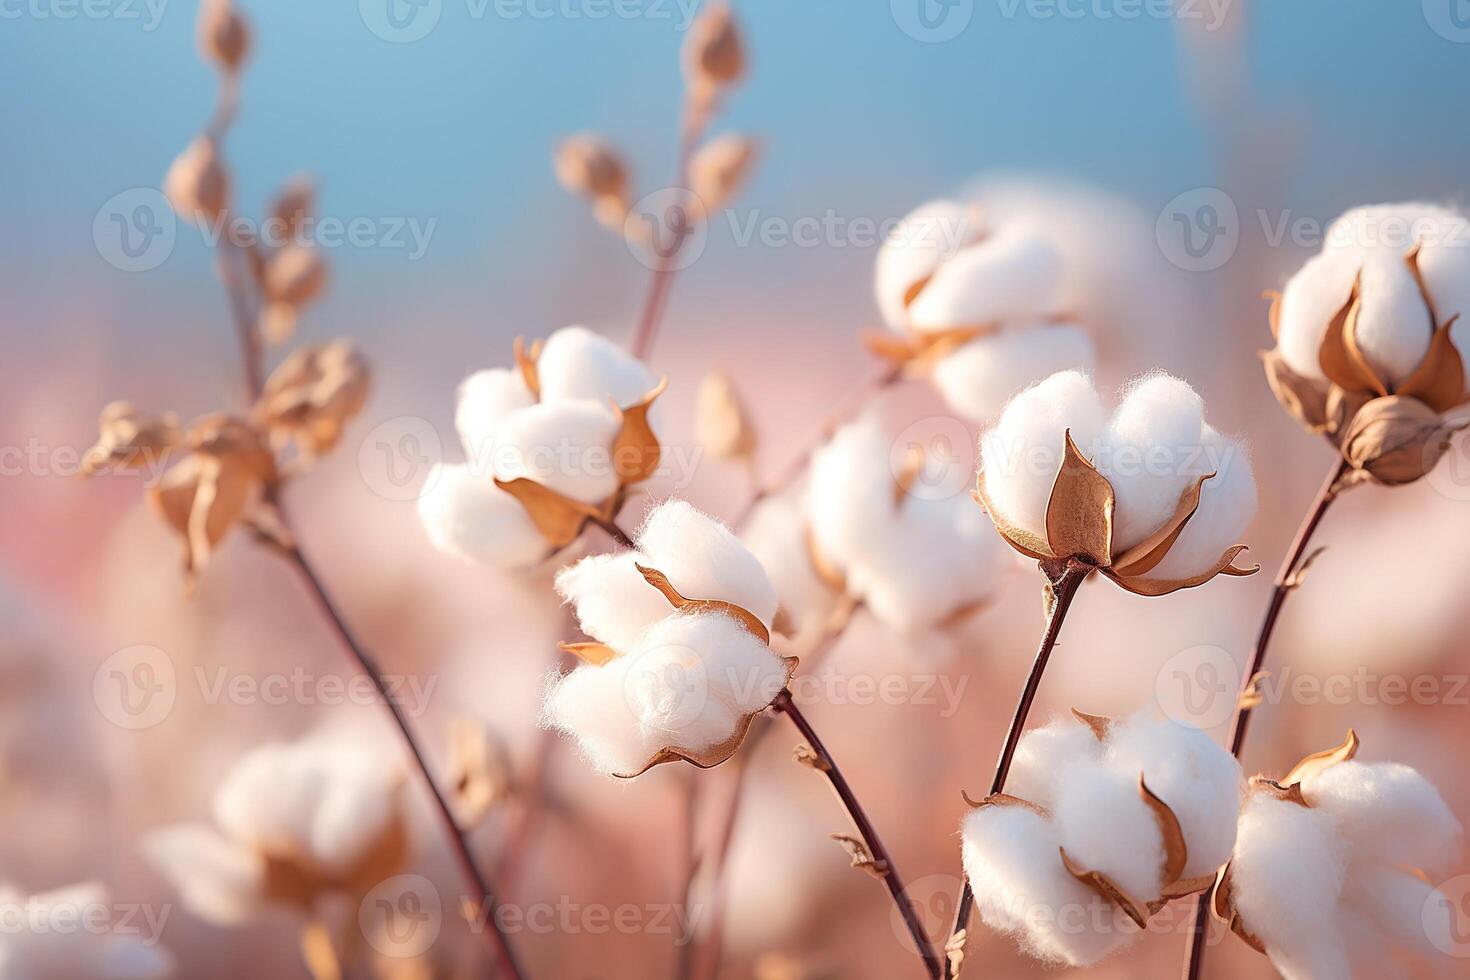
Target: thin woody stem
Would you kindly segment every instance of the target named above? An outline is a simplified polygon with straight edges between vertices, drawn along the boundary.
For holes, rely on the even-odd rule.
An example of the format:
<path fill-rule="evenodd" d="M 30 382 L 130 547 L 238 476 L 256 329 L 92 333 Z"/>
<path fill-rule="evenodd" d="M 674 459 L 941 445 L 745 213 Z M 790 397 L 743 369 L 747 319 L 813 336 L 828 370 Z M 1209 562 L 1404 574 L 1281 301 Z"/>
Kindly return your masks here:
<path fill-rule="evenodd" d="M 679 843 L 680 849 L 682 892 L 682 914 L 688 922 L 693 922 L 694 896 L 701 865 L 698 843 L 698 818 L 701 783 L 698 773 L 685 773 L 682 790 L 682 837 Z M 696 948 L 693 934 L 675 936 L 676 954 L 675 980 L 690 980 L 694 973 Z"/>
<path fill-rule="evenodd" d="M 874 869 L 881 875 L 922 959 L 928 975 L 935 980 L 941 976 L 940 962 L 924 930 L 914 906 L 905 893 L 906 889 L 893 861 L 843 774 L 815 731 L 792 699 L 789 690 L 783 689 L 777 696 L 772 706 L 787 716 L 816 755 L 819 768 L 828 780 L 854 825 L 873 862 Z"/>
<path fill-rule="evenodd" d="M 596 517 L 588 520 L 610 536 L 618 546 L 632 550 L 636 550 L 637 546 L 633 538 L 617 524 L 615 520 L 610 518 Z"/>
<path fill-rule="evenodd" d="M 1094 569 L 1070 558 L 1050 568 L 1051 560 L 1042 563 L 1050 581 L 1053 601 L 1043 636 L 1031 669 L 1021 693 L 1012 721 L 998 759 L 989 795 L 1003 792 L 1016 751 L 1051 655 L 1055 647 L 1067 612 L 1080 586 Z M 965 879 L 956 906 L 955 920 L 946 947 L 947 954 L 956 943 L 963 949 L 963 942 L 955 938 L 968 928 L 974 897 L 970 883 Z M 946 956 L 943 980 L 952 980 L 957 974 L 958 957 Z"/>
<path fill-rule="evenodd" d="M 1286 599 L 1298 584 L 1294 577 L 1307 553 L 1308 546 L 1333 501 L 1340 495 L 1342 479 L 1350 468 L 1345 460 L 1337 463 L 1329 473 L 1303 520 L 1275 578 L 1272 594 L 1263 618 L 1251 662 L 1243 677 L 1243 690 L 1248 688 L 1264 666 L 1270 641 Z M 1186 980 L 1200 980 L 1209 932 L 1210 894 L 1208 890 L 1197 899 L 1188 957 L 1183 974 Z M 1233 722 L 1230 743 L 1231 752 L 1237 759 L 1241 757 L 1253 709 L 1238 703 Z"/>

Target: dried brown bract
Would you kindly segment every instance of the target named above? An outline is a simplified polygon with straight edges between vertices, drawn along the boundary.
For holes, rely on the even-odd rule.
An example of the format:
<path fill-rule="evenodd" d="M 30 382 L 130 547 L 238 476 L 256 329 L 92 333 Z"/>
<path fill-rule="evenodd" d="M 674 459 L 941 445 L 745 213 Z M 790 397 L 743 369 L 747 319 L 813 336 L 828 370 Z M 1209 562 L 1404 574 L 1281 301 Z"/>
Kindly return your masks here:
<path fill-rule="evenodd" d="M 264 303 L 261 315 L 260 333 L 268 342 L 278 345 L 290 341 L 302 310 L 320 297 L 326 288 L 329 275 L 327 263 L 318 247 L 301 241 L 292 241 L 259 257 L 258 277 Z"/>
<path fill-rule="evenodd" d="M 714 101 L 723 90 L 739 81 L 746 71 L 746 57 L 742 38 L 730 6 L 720 0 L 714 0 L 703 7 L 690 28 L 683 50 L 684 72 L 691 94 L 698 104 L 708 105 Z"/>
<path fill-rule="evenodd" d="M 724 206 L 748 180 L 759 153 L 759 145 L 756 140 L 740 134 L 728 133 L 717 137 L 700 147 L 690 161 L 688 174 L 690 187 L 697 205 L 707 214 Z"/>
<path fill-rule="evenodd" d="M 723 371 L 715 371 L 705 376 L 697 392 L 695 416 L 695 431 L 697 441 L 716 457 L 729 459 L 748 458 L 754 451 L 756 444 L 756 434 L 730 375 Z"/>
<path fill-rule="evenodd" d="M 121 469 L 128 470 L 147 469 L 161 463 L 178 442 L 180 437 L 177 417 L 170 412 L 156 418 L 145 417 L 128 401 L 115 401 L 105 406 L 100 414 L 98 442 L 83 455 L 81 469 L 82 476 L 92 476 L 105 469 Z"/>
<path fill-rule="evenodd" d="M 471 827 L 478 825 L 493 808 L 508 798 L 513 788 L 513 768 L 504 741 L 482 725 L 461 718 L 454 725 L 451 734 L 447 779 L 459 806 L 459 818 L 462 826 Z"/>
<path fill-rule="evenodd" d="M 621 228 L 629 208 L 629 172 L 620 154 L 601 138 L 591 134 L 577 134 L 566 139 L 557 147 L 554 157 L 554 168 L 557 178 L 568 191 L 588 197 L 592 201 L 595 217 L 609 228 Z"/>
<path fill-rule="evenodd" d="M 371 373 L 366 361 L 351 342 L 340 339 L 329 343 L 299 348 L 286 358 L 268 380 L 255 411 L 256 420 L 278 444 L 294 442 L 302 454 L 309 458 L 319 457 L 336 446 L 347 423 L 360 412 L 365 404 L 371 384 Z"/>
<path fill-rule="evenodd" d="M 248 22 L 230 0 L 204 0 L 197 24 L 199 50 L 206 61 L 210 61 L 226 72 L 238 72 L 250 52 L 251 33 Z"/>

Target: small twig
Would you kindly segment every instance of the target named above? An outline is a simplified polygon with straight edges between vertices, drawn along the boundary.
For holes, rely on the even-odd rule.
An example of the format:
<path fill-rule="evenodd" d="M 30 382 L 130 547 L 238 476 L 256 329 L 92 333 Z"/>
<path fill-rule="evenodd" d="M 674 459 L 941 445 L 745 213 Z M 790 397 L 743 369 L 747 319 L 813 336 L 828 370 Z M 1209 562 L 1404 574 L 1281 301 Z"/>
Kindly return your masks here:
<path fill-rule="evenodd" d="M 702 862 L 698 847 L 698 814 L 701 791 L 701 773 L 684 773 L 683 792 L 682 834 L 680 851 L 682 891 L 682 903 L 681 915 L 688 928 L 693 928 L 697 920 L 693 913 L 699 874 Z M 692 980 L 696 947 L 694 934 L 675 934 L 676 962 L 674 975 L 677 980 Z"/>
<path fill-rule="evenodd" d="M 610 536 L 617 545 L 630 550 L 636 550 L 637 545 L 632 536 L 625 531 L 611 518 L 596 517 L 589 520 Z"/>

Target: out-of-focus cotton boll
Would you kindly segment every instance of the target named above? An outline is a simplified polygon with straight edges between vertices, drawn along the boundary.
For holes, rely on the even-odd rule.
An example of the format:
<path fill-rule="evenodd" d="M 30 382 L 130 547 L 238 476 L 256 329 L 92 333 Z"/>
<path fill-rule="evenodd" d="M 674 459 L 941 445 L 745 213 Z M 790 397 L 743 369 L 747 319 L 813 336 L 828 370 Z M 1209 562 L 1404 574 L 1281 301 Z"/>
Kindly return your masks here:
<path fill-rule="evenodd" d="M 1070 428 L 1074 442 L 1085 452 L 1100 443 L 1105 423 L 1104 407 L 1086 374 L 1069 370 L 1049 377 L 1012 398 L 996 423 L 981 438 L 981 464 L 990 498 L 1007 521 L 1044 535 L 1046 509 L 1063 454 L 1065 434 Z"/>
<path fill-rule="evenodd" d="M 1017 937 L 1024 951 L 1046 962 L 1088 967 L 1129 943 L 1138 932 L 1125 928 L 1123 914 L 1067 872 L 1060 858 L 1061 838 L 1054 823 L 1027 807 L 1016 805 L 985 806 L 966 816 L 961 827 L 963 864 L 981 918 L 991 929 Z"/>
<path fill-rule="evenodd" d="M 1160 373 L 1143 378 L 1129 388 L 1115 412 L 1104 435 L 1104 451 L 1094 463 L 1114 487 L 1115 499 L 1113 547 L 1116 554 L 1143 541 L 1178 509 L 1180 497 L 1195 478 L 1191 471 L 1200 455 L 1204 408 L 1202 399 L 1186 382 Z"/>
<path fill-rule="evenodd" d="M 504 481 L 527 478 L 572 499 L 588 503 L 601 503 L 618 489 L 618 477 L 613 467 L 610 447 L 620 428 L 620 422 L 610 409 L 588 402 L 566 401 L 537 404 L 512 414 L 499 427 L 495 443 L 495 476 Z"/>
<path fill-rule="evenodd" d="M 545 403 L 579 399 L 606 406 L 613 403 L 624 406 L 638 402 L 654 388 L 657 380 L 649 369 L 617 344 L 581 326 L 568 326 L 548 336 L 537 363 L 541 397 Z"/>
<path fill-rule="evenodd" d="M 942 262 L 952 257 L 981 231 L 979 217 L 969 206 L 954 200 L 941 199 L 924 203 L 906 215 L 880 248 L 876 261 L 875 282 L 877 300 L 885 322 L 896 330 L 906 322 L 906 307 L 917 287 L 929 279 Z"/>
<path fill-rule="evenodd" d="M 171 954 L 142 931 L 142 922 L 122 923 L 123 912 L 101 884 L 88 883 L 30 896 L 11 886 L 0 887 L 0 906 L 7 910 L 7 926 L 0 934 L 0 972 L 9 980 L 163 980 L 175 972 Z M 99 919 L 105 922 L 105 928 L 98 928 Z"/>
<path fill-rule="evenodd" d="M 775 588 L 780 606 L 792 620 L 798 642 L 816 637 L 824 631 L 840 600 L 840 594 L 817 571 L 810 548 L 808 523 L 798 501 L 785 494 L 763 500 L 752 512 L 742 534 L 742 539 L 767 572 Z"/>
<path fill-rule="evenodd" d="M 461 383 L 457 395 L 455 425 L 468 459 L 475 462 L 479 473 L 489 476 L 493 465 L 496 429 L 513 412 L 530 406 L 537 401 L 518 370 L 496 368 L 478 371 Z"/>
<path fill-rule="evenodd" d="M 1190 480 L 1214 473 L 1202 486 L 1199 509 L 1176 539 L 1163 559 L 1148 575 L 1165 579 L 1190 577 L 1209 569 L 1227 548 L 1240 542 L 1258 507 L 1258 492 L 1248 449 L 1243 443 L 1227 438 L 1205 423 L 1200 440 L 1202 454 L 1196 464 L 1186 466 Z"/>
<path fill-rule="evenodd" d="M 1068 370 L 1092 371 L 1096 357 L 1093 342 L 1082 328 L 1064 324 L 1026 324 L 972 340 L 938 361 L 934 367 L 933 380 L 947 403 L 957 412 L 974 421 L 989 421 L 997 416 L 1010 396 L 1020 389 L 1058 372 Z"/>
<path fill-rule="evenodd" d="M 140 840 L 140 850 L 144 857 L 179 890 L 183 903 L 193 914 L 210 923 L 225 928 L 238 927 L 257 915 L 264 900 L 263 890 L 266 872 L 265 858 L 251 847 L 227 839 L 211 828 L 194 824 L 181 824 L 150 832 Z"/>
<path fill-rule="evenodd" d="M 548 553 L 548 545 L 518 501 L 495 486 L 488 470 L 483 472 L 469 465 L 437 464 L 431 471 L 417 502 L 421 522 L 435 547 L 447 553 L 505 568 L 524 568 L 533 565 Z"/>
<path fill-rule="evenodd" d="M 1458 854 L 1461 827 L 1435 787 L 1412 767 L 1395 763 L 1364 763 L 1347 760 L 1303 779 L 1303 791 L 1313 806 L 1336 820 L 1337 832 L 1352 849 L 1355 860 L 1366 858 L 1418 868 L 1441 866 Z"/>
<path fill-rule="evenodd" d="M 1034 228 L 1022 225 L 1004 228 L 955 254 L 952 258 L 940 265 L 907 310 L 907 325 L 921 333 L 957 328 L 997 325 L 1018 317 L 1030 318 L 1054 312 L 1062 275 L 1061 262 L 1053 249 Z"/>

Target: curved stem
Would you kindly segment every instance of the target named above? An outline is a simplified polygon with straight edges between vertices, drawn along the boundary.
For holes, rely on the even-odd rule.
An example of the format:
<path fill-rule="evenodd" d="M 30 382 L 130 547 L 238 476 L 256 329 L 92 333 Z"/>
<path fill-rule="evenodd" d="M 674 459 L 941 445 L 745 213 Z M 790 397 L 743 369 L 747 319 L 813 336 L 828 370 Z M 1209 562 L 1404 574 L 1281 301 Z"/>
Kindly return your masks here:
<path fill-rule="evenodd" d="M 625 531 L 611 518 L 596 517 L 588 519 L 594 524 L 610 536 L 617 545 L 632 550 L 636 550 L 637 546 L 633 538 Z"/>
<path fill-rule="evenodd" d="M 998 760 L 989 795 L 1003 792 L 1012 762 L 1051 655 L 1056 645 L 1064 619 L 1081 584 L 1092 571 L 1092 567 L 1070 559 L 1060 561 L 1048 560 L 1041 563 L 1042 570 L 1047 574 L 1051 589 L 1052 603 L 1045 629 L 1029 674 L 1023 688 Z M 963 939 L 956 939 L 967 928 L 973 904 L 973 890 L 965 879 L 956 906 L 955 920 L 945 949 L 948 955 L 957 944 L 959 950 L 963 950 Z M 957 957 L 947 955 L 943 973 L 945 980 L 952 980 L 957 974 Z"/>
<path fill-rule="evenodd" d="M 883 879 L 924 963 L 927 973 L 934 980 L 938 980 L 941 970 L 939 960 L 925 932 L 892 859 L 847 781 L 815 731 L 792 699 L 789 690 L 783 689 L 771 705 L 778 711 L 786 714 L 817 756 L 817 766 L 826 777 L 852 821 L 873 862 L 874 869 Z"/>
<path fill-rule="evenodd" d="M 1303 520 L 1275 578 L 1272 594 L 1263 618 L 1251 662 L 1243 677 L 1243 689 L 1248 687 L 1264 666 L 1270 641 L 1286 599 L 1298 583 L 1293 579 L 1306 554 L 1308 546 L 1331 504 L 1341 494 L 1340 482 L 1349 469 L 1349 463 L 1340 460 L 1329 473 Z M 1188 957 L 1183 975 L 1188 980 L 1200 980 L 1209 931 L 1210 891 L 1197 898 Z M 1253 711 L 1250 707 L 1237 707 L 1232 727 L 1230 749 L 1235 758 L 1240 758 Z"/>

